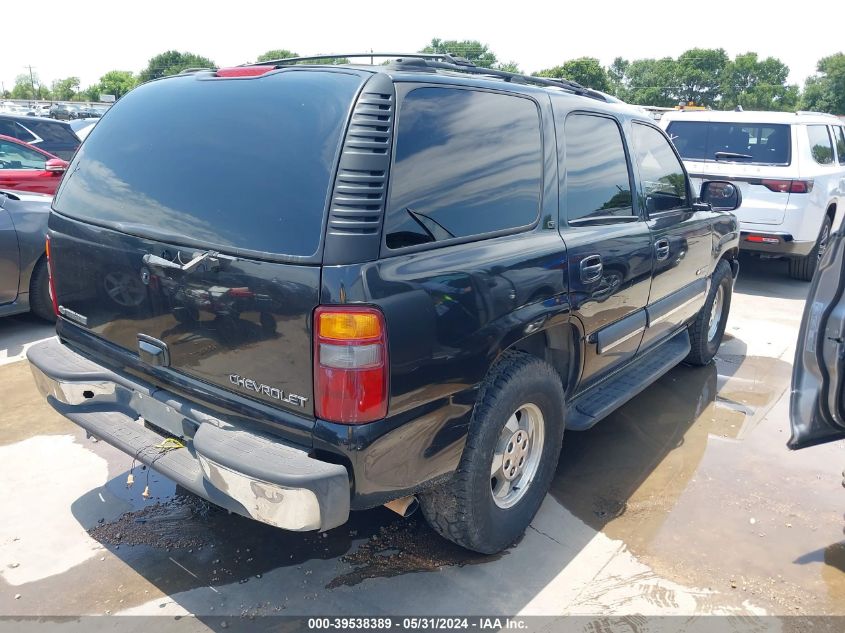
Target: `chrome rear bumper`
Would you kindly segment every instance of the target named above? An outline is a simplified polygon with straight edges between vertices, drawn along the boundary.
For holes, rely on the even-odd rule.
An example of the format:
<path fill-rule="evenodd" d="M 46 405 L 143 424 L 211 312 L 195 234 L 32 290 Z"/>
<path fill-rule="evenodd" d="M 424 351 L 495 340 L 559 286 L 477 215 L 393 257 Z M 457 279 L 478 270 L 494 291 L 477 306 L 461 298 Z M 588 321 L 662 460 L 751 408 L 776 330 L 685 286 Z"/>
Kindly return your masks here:
<path fill-rule="evenodd" d="M 38 388 L 56 410 L 94 436 L 116 447 L 196 494 L 231 511 L 284 529 L 297 531 L 326 530 L 345 523 L 349 516 L 350 490 L 348 473 L 343 466 L 315 460 L 303 449 L 288 445 L 273 437 L 238 428 L 172 393 L 110 370 L 83 356 L 55 339 L 29 348 L 27 356 Z M 155 448 L 166 436 L 181 439 L 186 448 L 163 453 Z"/>

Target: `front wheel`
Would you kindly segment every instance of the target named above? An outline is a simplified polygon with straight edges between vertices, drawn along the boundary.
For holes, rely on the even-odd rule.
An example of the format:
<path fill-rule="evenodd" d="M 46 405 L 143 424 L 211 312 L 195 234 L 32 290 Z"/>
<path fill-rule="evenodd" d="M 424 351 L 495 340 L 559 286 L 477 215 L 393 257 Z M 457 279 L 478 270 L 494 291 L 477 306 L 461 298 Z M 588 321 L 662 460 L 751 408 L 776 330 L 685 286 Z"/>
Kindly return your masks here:
<path fill-rule="evenodd" d="M 549 488 L 560 454 L 564 425 L 564 394 L 560 377 L 551 366 L 537 358 L 522 353 L 508 352 L 494 368 L 482 387 L 473 414 L 466 445 L 458 470 L 449 481 L 420 495 L 421 509 L 432 528 L 442 536 L 468 549 L 487 554 L 499 552 L 513 543 L 522 535 L 539 508 Z"/>
<path fill-rule="evenodd" d="M 722 341 L 730 309 L 733 285 L 731 268 L 727 261 L 721 259 L 717 265 L 712 276 L 710 288 L 703 307 L 689 327 L 691 350 L 686 358 L 686 362 L 695 365 L 704 366 L 711 362 L 719 348 Z"/>

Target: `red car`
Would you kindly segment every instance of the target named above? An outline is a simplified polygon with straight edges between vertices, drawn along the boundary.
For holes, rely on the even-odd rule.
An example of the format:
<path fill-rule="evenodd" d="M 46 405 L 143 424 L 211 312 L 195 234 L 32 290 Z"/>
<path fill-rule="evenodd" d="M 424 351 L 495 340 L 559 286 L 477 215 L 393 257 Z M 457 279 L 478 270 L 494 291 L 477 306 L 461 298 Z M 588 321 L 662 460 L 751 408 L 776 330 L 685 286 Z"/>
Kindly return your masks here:
<path fill-rule="evenodd" d="M 0 135 L 0 189 L 8 189 L 53 195 L 61 181 L 61 177 L 68 167 L 68 162 L 40 149 L 8 136 Z"/>

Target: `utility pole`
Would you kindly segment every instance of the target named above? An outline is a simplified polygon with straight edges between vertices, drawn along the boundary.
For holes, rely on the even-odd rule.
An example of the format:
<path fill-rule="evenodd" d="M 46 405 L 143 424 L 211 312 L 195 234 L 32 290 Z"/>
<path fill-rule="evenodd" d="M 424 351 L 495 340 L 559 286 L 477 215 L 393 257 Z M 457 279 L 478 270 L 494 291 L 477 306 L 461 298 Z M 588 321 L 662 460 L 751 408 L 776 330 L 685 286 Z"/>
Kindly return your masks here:
<path fill-rule="evenodd" d="M 37 99 L 36 91 L 35 90 L 34 79 L 33 70 L 31 65 L 26 66 L 27 69 L 28 67 L 30 76 L 33 99 Z"/>

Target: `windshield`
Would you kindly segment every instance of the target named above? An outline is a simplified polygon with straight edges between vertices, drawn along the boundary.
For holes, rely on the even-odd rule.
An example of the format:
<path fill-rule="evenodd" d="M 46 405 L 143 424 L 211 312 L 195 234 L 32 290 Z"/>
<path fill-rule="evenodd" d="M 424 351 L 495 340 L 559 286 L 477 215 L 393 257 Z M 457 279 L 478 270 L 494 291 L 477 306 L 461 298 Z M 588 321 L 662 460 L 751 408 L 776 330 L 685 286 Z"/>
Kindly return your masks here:
<path fill-rule="evenodd" d="M 686 160 L 732 162 L 773 165 L 789 165 L 791 141 L 789 124 L 732 123 L 726 122 L 682 121 L 674 121 L 669 124 L 667 131 L 681 156 Z"/>
<path fill-rule="evenodd" d="M 217 79 L 204 74 L 161 80 L 141 86 L 116 103 L 91 132 L 74 159 L 54 201 L 55 211 L 145 237 L 169 237 L 176 243 L 202 247 L 308 257 L 319 249 L 324 211 L 349 109 L 362 80 L 358 75 L 328 71 L 284 71 L 253 79 Z"/>

